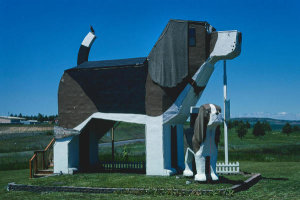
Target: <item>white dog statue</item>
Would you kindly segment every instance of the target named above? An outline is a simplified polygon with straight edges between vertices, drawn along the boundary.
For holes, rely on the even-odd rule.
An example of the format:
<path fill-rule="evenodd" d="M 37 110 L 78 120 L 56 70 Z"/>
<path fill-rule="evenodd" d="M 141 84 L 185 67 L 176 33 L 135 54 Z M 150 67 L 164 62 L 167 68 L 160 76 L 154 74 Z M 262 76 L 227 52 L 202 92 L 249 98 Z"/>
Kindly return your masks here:
<path fill-rule="evenodd" d="M 219 106 L 212 104 L 206 104 L 199 107 L 199 112 L 196 118 L 191 116 L 191 129 L 186 133 L 186 137 L 188 145 L 189 146 L 186 151 L 185 160 L 185 169 L 183 173 L 184 176 L 191 177 L 194 175 L 193 170 L 193 162 L 195 159 L 196 170 L 195 181 L 207 181 L 209 174 L 214 182 L 218 180 L 218 176 L 216 172 L 216 166 L 218 149 L 217 148 L 220 136 L 220 126 L 223 120 L 221 114 L 221 109 Z"/>

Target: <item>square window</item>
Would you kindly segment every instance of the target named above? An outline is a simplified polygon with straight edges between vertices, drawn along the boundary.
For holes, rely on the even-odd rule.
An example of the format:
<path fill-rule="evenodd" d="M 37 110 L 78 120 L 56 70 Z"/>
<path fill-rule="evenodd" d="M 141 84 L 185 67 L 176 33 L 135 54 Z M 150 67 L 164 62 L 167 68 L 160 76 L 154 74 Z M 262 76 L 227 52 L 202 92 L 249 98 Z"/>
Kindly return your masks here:
<path fill-rule="evenodd" d="M 189 37 L 188 35 L 189 39 L 189 46 L 196 46 L 196 32 L 195 28 L 189 28 Z"/>

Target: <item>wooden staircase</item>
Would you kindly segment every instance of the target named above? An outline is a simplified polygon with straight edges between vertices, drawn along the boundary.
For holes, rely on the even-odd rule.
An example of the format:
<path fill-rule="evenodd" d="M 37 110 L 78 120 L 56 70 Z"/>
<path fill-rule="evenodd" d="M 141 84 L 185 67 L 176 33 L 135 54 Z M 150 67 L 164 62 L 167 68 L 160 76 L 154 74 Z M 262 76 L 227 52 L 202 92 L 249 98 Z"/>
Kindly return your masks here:
<path fill-rule="evenodd" d="M 44 150 L 35 151 L 33 156 L 32 157 L 29 161 L 30 177 L 31 178 L 48 176 L 52 174 L 53 174 L 53 147 L 55 140 L 54 138 L 53 138 Z"/>

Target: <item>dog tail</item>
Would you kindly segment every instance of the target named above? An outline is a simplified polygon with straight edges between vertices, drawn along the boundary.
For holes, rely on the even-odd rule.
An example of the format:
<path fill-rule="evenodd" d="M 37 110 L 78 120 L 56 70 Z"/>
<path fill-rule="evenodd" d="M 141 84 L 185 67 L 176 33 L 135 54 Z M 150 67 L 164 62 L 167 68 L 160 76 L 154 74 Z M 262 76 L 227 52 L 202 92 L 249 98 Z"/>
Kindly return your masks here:
<path fill-rule="evenodd" d="M 82 64 L 84 62 L 88 61 L 88 57 L 89 55 L 90 49 L 93 43 L 96 38 L 96 36 L 93 28 L 91 25 L 91 30 L 86 36 L 82 42 L 78 53 L 77 64 L 78 65 Z"/>

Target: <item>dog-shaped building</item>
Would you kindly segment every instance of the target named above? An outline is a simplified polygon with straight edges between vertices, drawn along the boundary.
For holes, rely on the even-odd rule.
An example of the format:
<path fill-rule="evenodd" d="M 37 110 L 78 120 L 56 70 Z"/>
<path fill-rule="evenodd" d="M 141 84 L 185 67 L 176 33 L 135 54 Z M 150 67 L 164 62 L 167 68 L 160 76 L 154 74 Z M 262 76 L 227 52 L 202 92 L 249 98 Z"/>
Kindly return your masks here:
<path fill-rule="evenodd" d="M 96 61 L 88 61 L 89 51 L 96 37 L 93 31 L 86 36 L 81 45 L 78 55 L 77 66 L 66 70 L 60 81 L 58 93 L 58 111 L 59 127 L 55 127 L 56 141 L 54 148 L 54 173 L 72 173 L 73 169 L 84 169 L 98 162 L 98 140 L 113 127 L 116 122 L 124 122 L 145 124 L 146 162 L 146 175 L 169 175 L 184 169 L 183 134 L 183 126 L 189 115 L 189 108 L 197 103 L 214 69 L 214 65 L 218 60 L 232 59 L 239 55 L 241 50 L 241 33 L 237 31 L 218 31 L 206 22 L 179 20 L 170 20 L 156 43 L 147 57 L 129 59 Z"/>
<path fill-rule="evenodd" d="M 212 104 L 205 104 L 198 109 L 195 107 L 191 107 L 191 115 L 190 120 L 191 128 L 185 132 L 186 140 L 189 147 L 187 148 L 185 156 L 185 170 L 183 171 L 183 175 L 188 177 L 192 177 L 194 175 L 194 171 L 196 171 L 195 178 L 196 181 L 204 181 L 208 180 L 208 178 L 214 181 L 219 180 L 216 171 L 216 167 L 218 150 L 217 147 L 219 142 L 220 136 L 220 126 L 223 121 L 221 114 L 221 109 L 219 106 Z M 193 169 L 193 162 L 195 162 L 196 169 Z"/>

